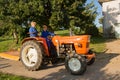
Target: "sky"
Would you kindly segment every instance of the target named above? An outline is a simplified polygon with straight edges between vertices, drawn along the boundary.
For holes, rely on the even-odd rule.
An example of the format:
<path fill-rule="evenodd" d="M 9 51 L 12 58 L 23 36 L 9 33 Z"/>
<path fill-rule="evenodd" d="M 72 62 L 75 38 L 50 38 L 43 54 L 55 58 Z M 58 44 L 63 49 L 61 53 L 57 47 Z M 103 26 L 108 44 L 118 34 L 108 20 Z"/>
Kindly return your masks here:
<path fill-rule="evenodd" d="M 97 13 L 98 13 L 97 17 L 95 21 L 96 26 L 99 27 L 103 25 L 99 24 L 99 18 L 102 17 L 102 8 L 100 4 L 99 5 L 98 0 L 87 0 L 87 3 L 91 3 L 89 2 L 94 1 L 94 3 L 97 8 Z"/>

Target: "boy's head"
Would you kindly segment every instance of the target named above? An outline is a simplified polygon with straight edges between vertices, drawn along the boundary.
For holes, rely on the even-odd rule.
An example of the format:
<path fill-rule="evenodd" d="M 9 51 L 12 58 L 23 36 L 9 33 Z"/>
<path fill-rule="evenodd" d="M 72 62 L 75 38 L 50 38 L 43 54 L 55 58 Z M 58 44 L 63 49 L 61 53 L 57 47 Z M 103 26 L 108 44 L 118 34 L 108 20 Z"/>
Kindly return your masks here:
<path fill-rule="evenodd" d="M 46 31 L 47 30 L 47 26 L 45 25 L 43 25 L 43 30 Z"/>
<path fill-rule="evenodd" d="M 31 25 L 33 27 L 35 27 L 36 26 L 36 22 L 33 22 L 32 20 Z"/>

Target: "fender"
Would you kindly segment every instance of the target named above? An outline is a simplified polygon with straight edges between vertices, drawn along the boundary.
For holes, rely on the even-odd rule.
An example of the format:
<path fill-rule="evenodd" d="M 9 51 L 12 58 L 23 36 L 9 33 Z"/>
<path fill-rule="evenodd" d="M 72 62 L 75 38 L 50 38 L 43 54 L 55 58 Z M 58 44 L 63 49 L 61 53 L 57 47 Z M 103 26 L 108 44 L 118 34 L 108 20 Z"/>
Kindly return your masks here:
<path fill-rule="evenodd" d="M 25 42 L 30 40 L 34 40 L 38 42 L 43 44 L 45 51 L 45 53 L 48 55 L 46 56 L 50 56 L 50 53 L 49 53 L 47 44 L 45 38 L 39 37 L 31 37 L 33 38 L 29 37 L 27 38 L 26 38 L 22 40 L 22 44 L 25 43 Z"/>

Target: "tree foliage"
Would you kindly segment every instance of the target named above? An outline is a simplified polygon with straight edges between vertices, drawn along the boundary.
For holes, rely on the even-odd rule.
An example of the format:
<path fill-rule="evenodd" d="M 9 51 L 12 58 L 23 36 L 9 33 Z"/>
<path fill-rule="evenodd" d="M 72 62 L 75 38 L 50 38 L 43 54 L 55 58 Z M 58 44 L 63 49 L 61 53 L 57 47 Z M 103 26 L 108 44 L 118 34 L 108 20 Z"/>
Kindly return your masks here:
<path fill-rule="evenodd" d="M 70 28 L 74 29 L 76 26 L 85 31 L 88 31 L 85 29 L 88 29 L 90 27 L 95 27 L 94 25 L 94 21 L 96 17 L 97 13 L 96 14 L 96 9 L 94 6 L 93 2 L 92 2 L 89 4 L 85 4 L 86 2 L 86 0 L 0 0 L 0 20 L 2 20 L 4 28 L 3 30 L 7 28 L 10 31 L 8 31 L 9 34 L 16 33 L 16 35 L 21 35 L 21 37 L 25 35 L 23 33 L 27 32 L 29 24 L 29 22 L 33 20 L 36 21 L 39 26 L 41 26 L 44 24 L 51 26 L 52 29 L 55 30 L 59 29 L 61 27 Z M 27 27 L 21 27 L 21 26 L 23 24 Z M 7 33 L 7 31 L 4 32 L 6 33 Z M 2 33 L 0 33 L 1 34 L 3 34 L 3 31 Z"/>

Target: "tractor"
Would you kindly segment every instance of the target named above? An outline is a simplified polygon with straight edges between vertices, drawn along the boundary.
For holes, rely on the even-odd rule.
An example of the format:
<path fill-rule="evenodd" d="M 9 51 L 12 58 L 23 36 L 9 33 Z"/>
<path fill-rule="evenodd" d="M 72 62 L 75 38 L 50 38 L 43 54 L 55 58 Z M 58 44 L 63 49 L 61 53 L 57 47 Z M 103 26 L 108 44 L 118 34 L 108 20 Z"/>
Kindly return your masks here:
<path fill-rule="evenodd" d="M 20 51 L 20 59 L 24 66 L 29 70 L 34 71 L 40 69 L 40 68 L 42 64 L 46 60 L 51 60 L 63 58 L 65 59 L 65 67 L 70 73 L 75 75 L 80 74 L 80 75 L 84 73 L 86 71 L 87 65 L 91 65 L 95 60 L 95 55 L 93 51 L 89 48 L 90 38 L 90 36 L 88 35 L 72 36 L 60 36 L 54 35 L 56 36 L 49 36 L 49 40 L 50 39 L 52 43 L 51 48 L 48 48 L 48 46 L 45 38 L 40 37 L 26 38 L 22 41 L 22 45 Z"/>

